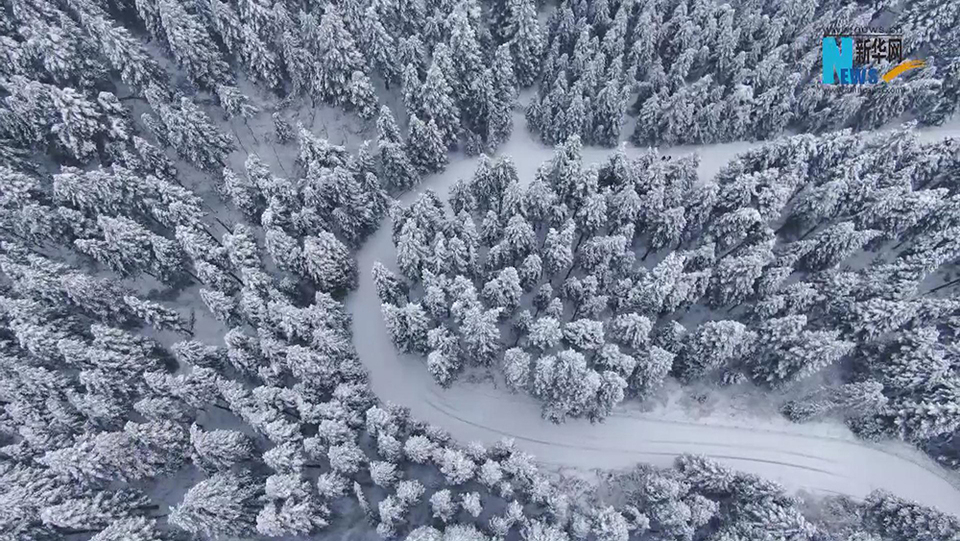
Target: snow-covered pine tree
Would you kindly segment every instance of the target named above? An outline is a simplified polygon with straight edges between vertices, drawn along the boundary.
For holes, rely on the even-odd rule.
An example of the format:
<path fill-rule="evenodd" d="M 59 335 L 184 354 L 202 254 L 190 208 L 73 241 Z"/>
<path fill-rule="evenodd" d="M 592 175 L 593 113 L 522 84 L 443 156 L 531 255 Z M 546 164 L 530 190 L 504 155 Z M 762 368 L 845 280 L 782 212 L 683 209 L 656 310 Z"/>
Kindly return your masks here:
<path fill-rule="evenodd" d="M 151 106 L 157 113 L 162 133 L 156 134 L 167 142 L 183 157 L 201 169 L 213 171 L 222 167 L 226 160 L 226 155 L 234 149 L 233 142 L 213 126 L 208 116 L 187 97 L 182 97 L 178 108 L 171 106 L 165 98 L 163 92 L 152 86 L 145 93 Z"/>
<path fill-rule="evenodd" d="M 375 114 L 375 109 L 370 107 L 369 98 L 373 94 L 369 79 L 364 74 L 366 62 L 361 52 L 357 49 L 355 41 L 345 27 L 338 7 L 324 10 L 320 23 L 314 32 L 307 32 L 305 41 L 311 48 L 315 58 L 324 58 L 324 62 L 316 64 L 313 69 L 313 90 L 316 96 L 325 101 L 336 104 L 348 104 L 362 112 L 367 111 L 363 116 Z M 301 26 L 311 17 L 301 12 Z M 360 77 L 354 76 L 359 71 Z"/>
<path fill-rule="evenodd" d="M 137 2 L 138 11 L 146 23 L 149 17 L 145 17 L 146 11 L 141 7 L 152 5 L 156 11 L 157 21 L 163 32 L 162 36 L 155 34 L 158 39 L 162 39 L 169 48 L 177 62 L 186 70 L 191 79 L 201 87 L 214 88 L 217 84 L 228 81 L 230 71 L 228 65 L 224 62 L 216 45 L 208 33 L 206 28 L 196 15 L 189 13 L 181 3 L 176 0 L 143 0 Z M 148 21 L 147 28 L 151 28 Z"/>
<path fill-rule="evenodd" d="M 259 490 L 251 480 L 232 473 L 219 473 L 194 485 L 185 495 L 182 501 L 170 511 L 168 521 L 173 525 L 190 533 L 213 537 L 228 535 L 248 535 L 254 531 L 256 518 L 256 501 Z"/>
<path fill-rule="evenodd" d="M 473 307 L 466 311 L 463 322 L 462 331 L 466 354 L 479 366 L 488 366 L 492 364 L 502 348 L 500 340 L 500 333 L 497 322 L 501 311 L 500 307 L 484 311 L 479 307 Z"/>
<path fill-rule="evenodd" d="M 307 272 L 321 290 L 328 292 L 339 291 L 347 291 L 356 287 L 357 277 L 357 264 L 346 247 L 332 233 L 321 231 L 318 235 L 305 238 L 303 249 L 304 264 Z"/>
<path fill-rule="evenodd" d="M 497 48 L 492 69 L 492 88 L 491 101 L 487 108 L 488 115 L 487 124 L 487 143 L 489 148 L 495 148 L 510 139 L 513 128 L 513 109 L 517 94 L 517 83 L 510 51 L 506 43 Z"/>
<path fill-rule="evenodd" d="M 372 267 L 372 274 L 374 283 L 378 296 L 383 303 L 399 304 L 407 295 L 407 285 L 381 263 L 377 260 Z"/>
<path fill-rule="evenodd" d="M 411 161 L 399 130 L 389 107 L 383 105 L 377 122 L 378 130 L 378 152 L 387 189 L 396 192 L 405 190 L 416 184 L 419 180 L 419 175 Z"/>
<path fill-rule="evenodd" d="M 410 118 L 409 136 L 406 143 L 406 147 L 410 162 L 423 174 L 433 173 L 441 171 L 446 167 L 448 160 L 443 133 L 432 119 L 425 123 L 413 114 Z"/>
<path fill-rule="evenodd" d="M 440 63 L 436 57 L 427 71 L 426 78 L 419 93 L 420 102 L 418 108 L 413 111 L 408 111 L 408 115 L 415 116 L 417 112 L 422 112 L 425 120 L 433 121 L 441 133 L 445 145 L 452 146 L 456 143 L 460 129 L 460 110 L 454 99 L 453 90 L 448 82 L 447 75 L 441 70 Z"/>
<path fill-rule="evenodd" d="M 530 87 L 538 78 L 540 73 L 542 52 L 544 47 L 542 34 L 537 12 L 537 4 L 535 0 L 507 0 L 512 18 L 510 28 L 506 31 L 511 37 L 510 46 L 519 87 Z"/>
<path fill-rule="evenodd" d="M 751 351 L 756 335 L 753 331 L 748 330 L 742 323 L 728 320 L 724 321 L 712 321 L 700 325 L 694 333 L 688 335 L 674 365 L 674 370 L 681 379 L 688 381 L 702 377 L 711 371 L 722 367 L 734 365 Z"/>

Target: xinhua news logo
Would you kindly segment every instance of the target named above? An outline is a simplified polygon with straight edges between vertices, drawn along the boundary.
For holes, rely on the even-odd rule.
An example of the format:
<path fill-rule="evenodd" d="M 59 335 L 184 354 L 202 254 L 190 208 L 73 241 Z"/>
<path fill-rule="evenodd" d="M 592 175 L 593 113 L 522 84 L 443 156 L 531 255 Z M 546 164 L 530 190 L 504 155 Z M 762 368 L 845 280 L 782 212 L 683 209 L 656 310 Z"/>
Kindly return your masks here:
<path fill-rule="evenodd" d="M 868 85 L 877 84 L 882 81 L 888 83 L 906 71 L 924 66 L 923 60 L 903 60 L 903 36 L 899 33 L 872 30 L 868 30 L 829 32 L 825 33 L 822 42 L 822 84 L 859 85 Z M 893 67 L 881 76 L 877 67 L 887 60 Z"/>

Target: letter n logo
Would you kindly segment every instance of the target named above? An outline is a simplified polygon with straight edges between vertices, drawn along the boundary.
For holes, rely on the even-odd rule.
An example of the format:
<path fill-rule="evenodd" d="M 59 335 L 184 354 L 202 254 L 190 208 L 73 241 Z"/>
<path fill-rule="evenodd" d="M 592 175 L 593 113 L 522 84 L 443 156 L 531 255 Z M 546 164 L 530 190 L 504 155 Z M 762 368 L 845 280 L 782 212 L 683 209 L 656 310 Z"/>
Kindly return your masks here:
<path fill-rule="evenodd" d="M 841 37 L 839 49 L 834 37 L 824 37 L 822 43 L 822 84 L 835 84 L 835 74 L 844 68 L 849 69 L 853 69 L 854 41 L 852 37 Z"/>

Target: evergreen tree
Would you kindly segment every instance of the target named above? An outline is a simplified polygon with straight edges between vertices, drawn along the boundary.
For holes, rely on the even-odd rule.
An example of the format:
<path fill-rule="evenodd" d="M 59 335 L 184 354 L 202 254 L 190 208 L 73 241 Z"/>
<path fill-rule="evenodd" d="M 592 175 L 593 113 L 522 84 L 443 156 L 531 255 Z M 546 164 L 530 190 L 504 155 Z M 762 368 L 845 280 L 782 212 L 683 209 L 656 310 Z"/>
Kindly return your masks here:
<path fill-rule="evenodd" d="M 151 88 L 146 94 L 149 102 L 159 116 L 159 127 L 163 130 L 157 137 L 163 137 L 183 157 L 201 169 L 214 170 L 223 166 L 227 155 L 234 149 L 232 142 L 212 125 L 208 117 L 189 98 L 181 97 L 179 109 L 172 108 L 155 88 Z"/>
<path fill-rule="evenodd" d="M 240 91 L 237 87 L 228 85 L 221 84 L 216 86 L 216 92 L 221 106 L 230 116 L 248 119 L 256 115 L 259 111 L 256 107 L 250 103 L 249 98 Z"/>
<path fill-rule="evenodd" d="M 364 64 L 363 57 L 356 47 L 354 40 L 345 27 L 339 10 L 336 6 L 324 10 L 320 23 L 315 29 L 315 35 L 308 31 L 306 36 L 315 58 L 324 58 L 323 62 L 315 64 L 312 84 L 315 94 L 323 100 L 336 104 L 348 103 L 347 87 L 353 72 L 363 70 Z M 301 27 L 310 26 L 309 17 L 301 13 Z"/>
<path fill-rule="evenodd" d="M 387 106 L 381 106 L 380 115 L 377 122 L 379 135 L 378 140 L 378 150 L 384 177 L 387 182 L 387 188 L 396 191 L 402 191 L 411 187 L 419 181 L 419 175 L 415 169 L 408 155 L 398 128 L 392 114 Z"/>
<path fill-rule="evenodd" d="M 448 162 L 443 133 L 432 119 L 427 124 L 420 120 L 415 114 L 410 117 L 410 131 L 407 143 L 407 149 L 410 162 L 423 174 L 438 172 L 443 170 Z"/>
<path fill-rule="evenodd" d="M 229 67 L 222 59 L 216 46 L 206 29 L 196 16 L 190 13 L 177 0 L 156 0 L 155 4 L 148 0 L 136 3 L 141 16 L 146 22 L 145 11 L 141 7 L 150 4 L 155 6 L 157 20 L 163 31 L 163 38 L 177 61 L 187 72 L 192 80 L 202 87 L 211 88 L 228 80 Z"/>
<path fill-rule="evenodd" d="M 441 133 L 445 146 L 451 146 L 456 143 L 460 127 L 460 111 L 453 97 L 453 91 L 436 58 L 427 71 L 426 78 L 420 91 L 420 106 L 416 111 L 421 111 L 425 115 L 425 119 L 433 122 Z"/>
<path fill-rule="evenodd" d="M 231 430 L 222 429 L 205 432 L 195 424 L 190 428 L 190 435 L 194 458 L 198 465 L 206 471 L 226 471 L 238 464 L 255 458 L 255 449 L 252 441 L 243 433 Z"/>
<path fill-rule="evenodd" d="M 88 254 L 120 274 L 129 275 L 136 272 L 146 272 L 165 280 L 174 279 L 182 273 L 182 255 L 172 241 L 150 232 L 132 220 L 121 217 L 114 218 L 102 215 L 96 220 L 104 239 L 78 239 L 74 243 L 78 250 Z"/>
<path fill-rule="evenodd" d="M 162 535 L 156 524 L 155 520 L 142 517 L 130 517 L 120 519 L 113 522 L 90 539 L 93 541 L 162 541 Z"/>
<path fill-rule="evenodd" d="M 869 493 L 864 504 L 864 522 L 874 530 L 882 533 L 884 537 L 891 538 L 945 540 L 955 537 L 960 525 L 956 518 L 902 499 L 880 490 Z"/>
<path fill-rule="evenodd" d="M 251 534 L 255 526 L 256 515 L 255 506 L 258 491 L 250 480 L 230 473 L 219 473 L 194 485 L 185 495 L 182 501 L 170 511 L 168 521 L 175 526 L 190 533 L 213 537 L 227 535 L 238 536 Z"/>
<path fill-rule="evenodd" d="M 374 263 L 372 270 L 374 284 L 376 288 L 378 296 L 383 303 L 399 304 L 402 299 L 406 298 L 407 294 L 407 286 L 397 276 L 387 269 L 384 265 L 378 261 Z"/>
<path fill-rule="evenodd" d="M 40 518 L 44 523 L 62 529 L 71 530 L 97 529 L 102 528 L 112 521 L 145 511 L 152 508 L 147 497 L 134 490 L 124 490 L 99 492 L 89 497 L 85 497 L 69 499 L 58 504 L 45 507 L 40 510 Z"/>
<path fill-rule="evenodd" d="M 505 32 L 511 36 L 510 44 L 517 80 L 520 87 L 529 87 L 535 82 L 540 73 L 540 67 L 541 57 L 544 45 L 537 13 L 537 3 L 533 0 L 509 0 L 509 10 L 512 16 L 511 26 Z"/>
<path fill-rule="evenodd" d="M 355 261 L 346 247 L 330 233 L 321 231 L 316 237 L 307 237 L 304 242 L 303 255 L 306 270 L 321 290 L 329 292 L 334 291 L 346 291 L 354 288 L 357 281 L 357 269 Z"/>
<path fill-rule="evenodd" d="M 627 313 L 616 316 L 612 321 L 611 335 L 617 342 L 624 346 L 629 347 L 640 352 L 648 342 L 650 333 L 652 329 L 652 325 L 649 319 L 644 316 L 633 313 Z"/>
<path fill-rule="evenodd" d="M 589 369 L 582 354 L 568 349 L 555 355 L 543 356 L 538 359 L 534 368 L 533 381 L 534 394 L 543 400 L 543 416 L 556 423 L 563 421 L 567 416 L 580 416 L 590 411 L 591 403 L 600 387 L 600 375 Z"/>
<path fill-rule="evenodd" d="M 372 66 L 378 69 L 386 82 L 388 90 L 391 83 L 398 84 L 400 80 L 400 71 L 398 66 L 405 65 L 397 62 L 396 40 L 386 29 L 375 6 L 371 4 L 364 13 L 364 20 L 360 30 L 360 37 L 361 47 Z"/>
<path fill-rule="evenodd" d="M 487 141 L 489 147 L 495 148 L 509 139 L 513 128 L 513 107 L 517 94 L 517 83 L 510 51 L 506 43 L 497 49 L 492 70 L 492 84 L 491 101 L 487 108 L 488 114 L 488 134 Z"/>
<path fill-rule="evenodd" d="M 132 296 L 125 296 L 123 300 L 134 314 L 148 324 L 160 330 L 173 330 L 183 332 L 188 332 L 179 314 L 175 311 L 165 307 L 161 304 L 149 301 L 145 301 Z"/>
<path fill-rule="evenodd" d="M 619 143 L 620 133 L 626 107 L 627 89 L 622 86 L 621 82 L 612 78 L 597 95 L 593 109 L 592 141 L 601 145 L 612 147 Z"/>
<path fill-rule="evenodd" d="M 568 222 L 560 232 L 552 228 L 548 232 L 544 244 L 543 253 L 545 268 L 546 272 L 552 275 L 556 274 L 572 265 L 573 261 L 572 247 L 574 231 L 574 227 L 572 222 Z"/>
<path fill-rule="evenodd" d="M 637 357 L 637 364 L 631 378 L 631 389 L 638 396 L 642 398 L 648 397 L 654 391 L 661 387 L 664 380 L 673 368 L 676 355 L 658 346 L 651 346 L 647 351 Z"/>
<path fill-rule="evenodd" d="M 701 325 L 696 332 L 688 336 L 682 349 L 677 357 L 674 369 L 680 379 L 689 381 L 703 376 L 709 372 L 727 365 L 733 365 L 749 353 L 753 345 L 755 334 L 740 323 L 733 321 L 711 321 Z"/>
<path fill-rule="evenodd" d="M 497 308 L 484 311 L 477 307 L 467 310 L 463 322 L 462 331 L 466 352 L 475 363 L 481 366 L 490 366 L 501 349 L 500 334 L 497 322 L 501 309 Z"/>

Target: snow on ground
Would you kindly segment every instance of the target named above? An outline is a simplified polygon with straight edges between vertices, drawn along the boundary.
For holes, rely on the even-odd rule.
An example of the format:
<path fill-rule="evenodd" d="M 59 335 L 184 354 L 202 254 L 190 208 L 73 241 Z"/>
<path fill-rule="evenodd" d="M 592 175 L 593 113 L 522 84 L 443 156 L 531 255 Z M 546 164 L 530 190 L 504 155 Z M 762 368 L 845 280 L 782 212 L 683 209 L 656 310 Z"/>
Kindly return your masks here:
<path fill-rule="evenodd" d="M 410 407 L 413 417 L 440 426 L 461 442 L 477 440 L 488 444 L 504 436 L 514 438 L 522 449 L 535 455 L 544 464 L 558 468 L 607 469 L 626 467 L 638 462 L 667 465 L 680 453 L 702 453 L 731 467 L 779 481 L 789 489 L 821 494 L 845 494 L 860 498 L 878 487 L 960 516 L 960 480 L 904 442 L 889 442 L 879 445 L 860 441 L 840 423 L 793 424 L 769 412 L 766 417 L 712 415 L 696 417 L 673 401 L 648 412 L 639 412 L 635 405 L 625 404 L 603 423 L 593 425 L 580 419 L 557 426 L 541 419 L 539 404 L 529 396 L 512 394 L 507 389 L 459 382 L 446 391 L 435 384 L 420 357 L 400 354 L 391 343 L 382 318 L 370 271 L 377 259 L 395 270 L 395 251 L 386 224 L 368 240 L 358 255 L 360 278 L 358 290 L 346 300 L 353 318 L 355 347 L 369 371 L 374 392 L 382 400 Z M 513 158 L 522 182 L 530 182 L 540 164 L 552 156 L 552 150 L 530 139 L 521 113 L 515 115 L 514 137 L 498 152 Z M 676 157 L 696 151 L 701 155 L 699 178 L 712 177 L 735 154 L 759 144 L 746 142 L 693 147 L 678 147 L 662 152 Z M 444 199 L 455 180 L 472 176 L 477 159 L 455 155 L 445 172 L 427 178 L 415 191 L 402 196 L 401 204 L 410 204 L 423 190 L 432 189 Z M 947 126 L 923 131 L 920 136 L 926 140 L 960 134 L 960 120 Z M 613 150 L 587 147 L 583 152 L 584 164 L 601 163 Z M 637 155 L 643 150 L 629 147 L 628 154 Z"/>

